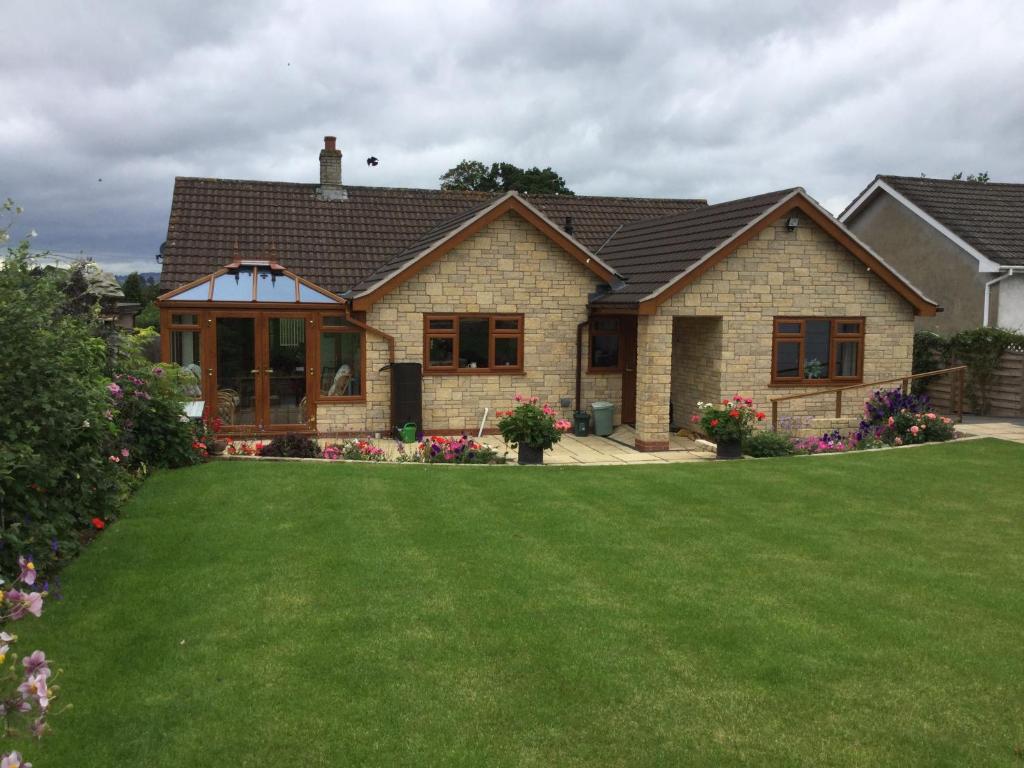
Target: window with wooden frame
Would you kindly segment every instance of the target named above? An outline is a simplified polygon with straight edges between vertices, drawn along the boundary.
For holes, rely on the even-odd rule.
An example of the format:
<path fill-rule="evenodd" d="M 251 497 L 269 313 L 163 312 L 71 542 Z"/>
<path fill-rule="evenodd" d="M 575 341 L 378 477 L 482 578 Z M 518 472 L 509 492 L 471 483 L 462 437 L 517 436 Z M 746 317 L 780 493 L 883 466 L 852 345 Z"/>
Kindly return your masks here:
<path fill-rule="evenodd" d="M 515 373 L 523 371 L 523 315 L 458 314 L 424 314 L 424 372 L 461 374 L 480 373 Z"/>
<path fill-rule="evenodd" d="M 591 318 L 590 325 L 589 350 L 588 372 L 617 372 L 623 370 L 622 357 L 624 351 L 622 323 L 620 319 L 615 317 L 599 317 Z"/>
<path fill-rule="evenodd" d="M 780 385 L 809 385 L 854 383 L 863 379 L 864 318 L 806 317 L 782 317 L 774 319 L 772 367 L 772 383 Z"/>
<path fill-rule="evenodd" d="M 365 335 L 362 329 L 335 315 L 320 315 L 318 322 L 318 400 L 325 401 L 363 400 L 365 396 L 364 388 L 365 376 Z"/>
<path fill-rule="evenodd" d="M 183 373 L 183 385 L 187 395 L 197 398 L 201 397 L 202 385 L 202 337 L 200 315 L 196 312 L 172 312 L 170 316 L 169 332 L 170 340 L 170 361 L 180 366 Z"/>

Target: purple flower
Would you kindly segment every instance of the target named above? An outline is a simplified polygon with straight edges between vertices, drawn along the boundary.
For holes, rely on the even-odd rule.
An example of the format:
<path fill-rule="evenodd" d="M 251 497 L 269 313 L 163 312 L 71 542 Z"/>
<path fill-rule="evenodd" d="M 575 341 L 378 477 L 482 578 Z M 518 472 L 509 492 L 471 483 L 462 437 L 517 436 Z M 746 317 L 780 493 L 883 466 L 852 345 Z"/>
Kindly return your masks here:
<path fill-rule="evenodd" d="M 59 543 L 57 538 L 53 537 L 50 541 L 50 547 L 52 552 L 57 553 L 59 549 Z"/>
<path fill-rule="evenodd" d="M 0 760 L 0 768 L 32 768 L 32 763 L 23 762 L 20 753 L 15 751 L 3 756 Z"/>
<path fill-rule="evenodd" d="M 34 584 L 36 579 L 36 572 L 34 563 L 30 560 L 26 560 L 25 556 L 19 556 L 18 561 L 20 569 L 19 580 L 30 586 Z"/>
<path fill-rule="evenodd" d="M 117 383 L 111 382 L 107 387 L 109 393 L 114 397 L 118 399 L 123 398 L 123 390 Z"/>
<path fill-rule="evenodd" d="M 155 366 L 152 370 L 153 375 L 158 378 L 165 376 L 165 370 L 160 366 Z"/>
<path fill-rule="evenodd" d="M 44 652 L 40 650 L 36 650 L 30 655 L 22 659 L 22 663 L 25 668 L 26 677 L 39 676 L 46 678 L 50 676 L 51 672 Z"/>

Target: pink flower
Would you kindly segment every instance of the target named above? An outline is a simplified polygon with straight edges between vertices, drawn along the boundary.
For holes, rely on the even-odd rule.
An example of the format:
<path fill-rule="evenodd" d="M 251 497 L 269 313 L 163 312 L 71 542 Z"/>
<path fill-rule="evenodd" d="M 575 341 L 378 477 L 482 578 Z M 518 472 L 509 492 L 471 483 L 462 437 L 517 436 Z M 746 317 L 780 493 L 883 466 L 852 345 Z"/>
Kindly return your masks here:
<path fill-rule="evenodd" d="M 935 413 L 930 412 L 926 414 L 926 415 L 929 420 L 934 420 L 937 418 Z"/>
<path fill-rule="evenodd" d="M 18 557 L 18 563 L 21 569 L 19 579 L 24 583 L 29 586 L 33 585 L 36 579 L 36 572 L 34 563 L 23 556 Z"/>
<path fill-rule="evenodd" d="M 104 417 L 108 420 L 112 420 L 113 418 L 113 412 L 109 409 L 108 409 L 103 413 Z"/>
<path fill-rule="evenodd" d="M 109 393 L 114 397 L 119 399 L 124 396 L 121 388 L 117 383 L 111 382 L 107 387 Z"/>
<path fill-rule="evenodd" d="M 124 447 L 121 451 L 121 456 L 125 458 L 129 457 L 129 449 L 125 448 Z"/>
<path fill-rule="evenodd" d="M 903 441 L 900 437 L 896 437 L 894 440 L 894 444 L 898 446 L 899 446 L 903 445 Z"/>
<path fill-rule="evenodd" d="M 891 415 L 888 419 L 888 426 L 892 427 L 893 425 L 894 427 L 895 421 L 894 419 Z"/>
<path fill-rule="evenodd" d="M 27 657 L 23 658 L 22 662 L 25 669 L 26 676 L 30 677 L 36 675 L 44 677 L 48 677 L 51 673 L 44 651 L 36 650 Z"/>
<path fill-rule="evenodd" d="M 35 699 L 41 709 L 46 709 L 49 703 L 49 699 L 51 692 L 47 684 L 47 677 L 43 675 L 30 676 L 30 677 L 18 687 L 19 694 L 20 692 L 24 701 L 30 701 Z"/>
<path fill-rule="evenodd" d="M 520 393 L 516 393 L 513 399 L 517 402 L 522 402 L 524 398 L 523 397 Z"/>
<path fill-rule="evenodd" d="M 743 401 L 746 405 L 751 406 L 753 405 L 753 401 L 751 398 L 747 398 Z"/>
<path fill-rule="evenodd" d="M 918 426 L 915 425 L 910 428 L 910 432 L 914 435 L 917 435 L 920 430 L 919 430 Z"/>
<path fill-rule="evenodd" d="M 17 620 L 23 618 L 26 612 L 30 613 L 37 617 L 41 616 L 42 608 L 42 596 L 39 592 L 34 592 L 27 594 L 15 589 L 16 590 L 9 590 L 6 594 L 6 600 L 11 603 L 11 608 L 10 619 Z"/>
<path fill-rule="evenodd" d="M 32 768 L 32 763 L 23 762 L 20 753 L 15 751 L 3 756 L 0 760 L 0 768 Z"/>
<path fill-rule="evenodd" d="M 120 462 L 120 458 L 118 456 L 114 455 L 109 455 L 108 460 L 112 463 L 118 463 Z"/>
<path fill-rule="evenodd" d="M 698 423 L 700 420 L 700 416 L 695 414 L 691 416 L 691 422 L 694 423 Z"/>

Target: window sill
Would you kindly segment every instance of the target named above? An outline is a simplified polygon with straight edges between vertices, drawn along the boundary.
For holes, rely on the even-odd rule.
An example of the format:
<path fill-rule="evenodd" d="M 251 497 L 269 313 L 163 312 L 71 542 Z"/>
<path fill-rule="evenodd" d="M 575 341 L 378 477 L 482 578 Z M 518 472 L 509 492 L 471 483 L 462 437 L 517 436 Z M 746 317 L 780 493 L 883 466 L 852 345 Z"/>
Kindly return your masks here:
<path fill-rule="evenodd" d="M 769 388 L 835 388 L 845 386 L 853 386 L 864 383 L 862 378 L 852 379 L 806 380 L 778 381 L 770 381 Z"/>
<path fill-rule="evenodd" d="M 508 367 L 508 368 L 483 368 L 467 369 L 436 369 L 424 368 L 423 372 L 423 376 L 463 376 L 486 375 L 496 376 L 501 375 L 525 375 L 525 370 L 521 368 Z"/>
<path fill-rule="evenodd" d="M 621 367 L 607 368 L 589 368 L 589 366 L 585 372 L 589 375 L 612 374 L 618 374 L 623 373 L 625 369 Z"/>
<path fill-rule="evenodd" d="M 366 395 L 354 396 L 333 396 L 319 395 L 316 399 L 316 403 L 321 404 L 351 404 L 366 403 Z"/>

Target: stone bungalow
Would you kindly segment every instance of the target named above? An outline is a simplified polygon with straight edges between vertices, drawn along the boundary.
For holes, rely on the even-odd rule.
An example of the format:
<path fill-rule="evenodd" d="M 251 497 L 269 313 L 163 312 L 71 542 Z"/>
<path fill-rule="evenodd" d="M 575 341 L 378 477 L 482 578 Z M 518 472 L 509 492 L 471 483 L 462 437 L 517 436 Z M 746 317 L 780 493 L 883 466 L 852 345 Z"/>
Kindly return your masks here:
<path fill-rule="evenodd" d="M 639 450 L 665 450 L 673 423 L 686 424 L 697 400 L 716 400 L 739 391 L 766 405 L 771 396 L 905 375 L 911 370 L 914 315 L 932 315 L 938 309 L 798 187 L 710 206 L 704 200 L 542 196 L 343 186 L 340 153 L 329 136 L 320 155 L 320 184 L 306 184 L 177 178 L 163 255 L 161 321 L 164 360 L 180 363 L 198 377 L 197 388 L 237 435 L 306 430 L 328 435 L 388 433 L 396 420 L 391 363 L 412 363 L 424 431 L 445 433 L 478 429 L 485 411 L 507 407 L 517 391 L 562 406 L 566 415 L 599 399 L 615 403 L 615 422 L 634 424 Z"/>

